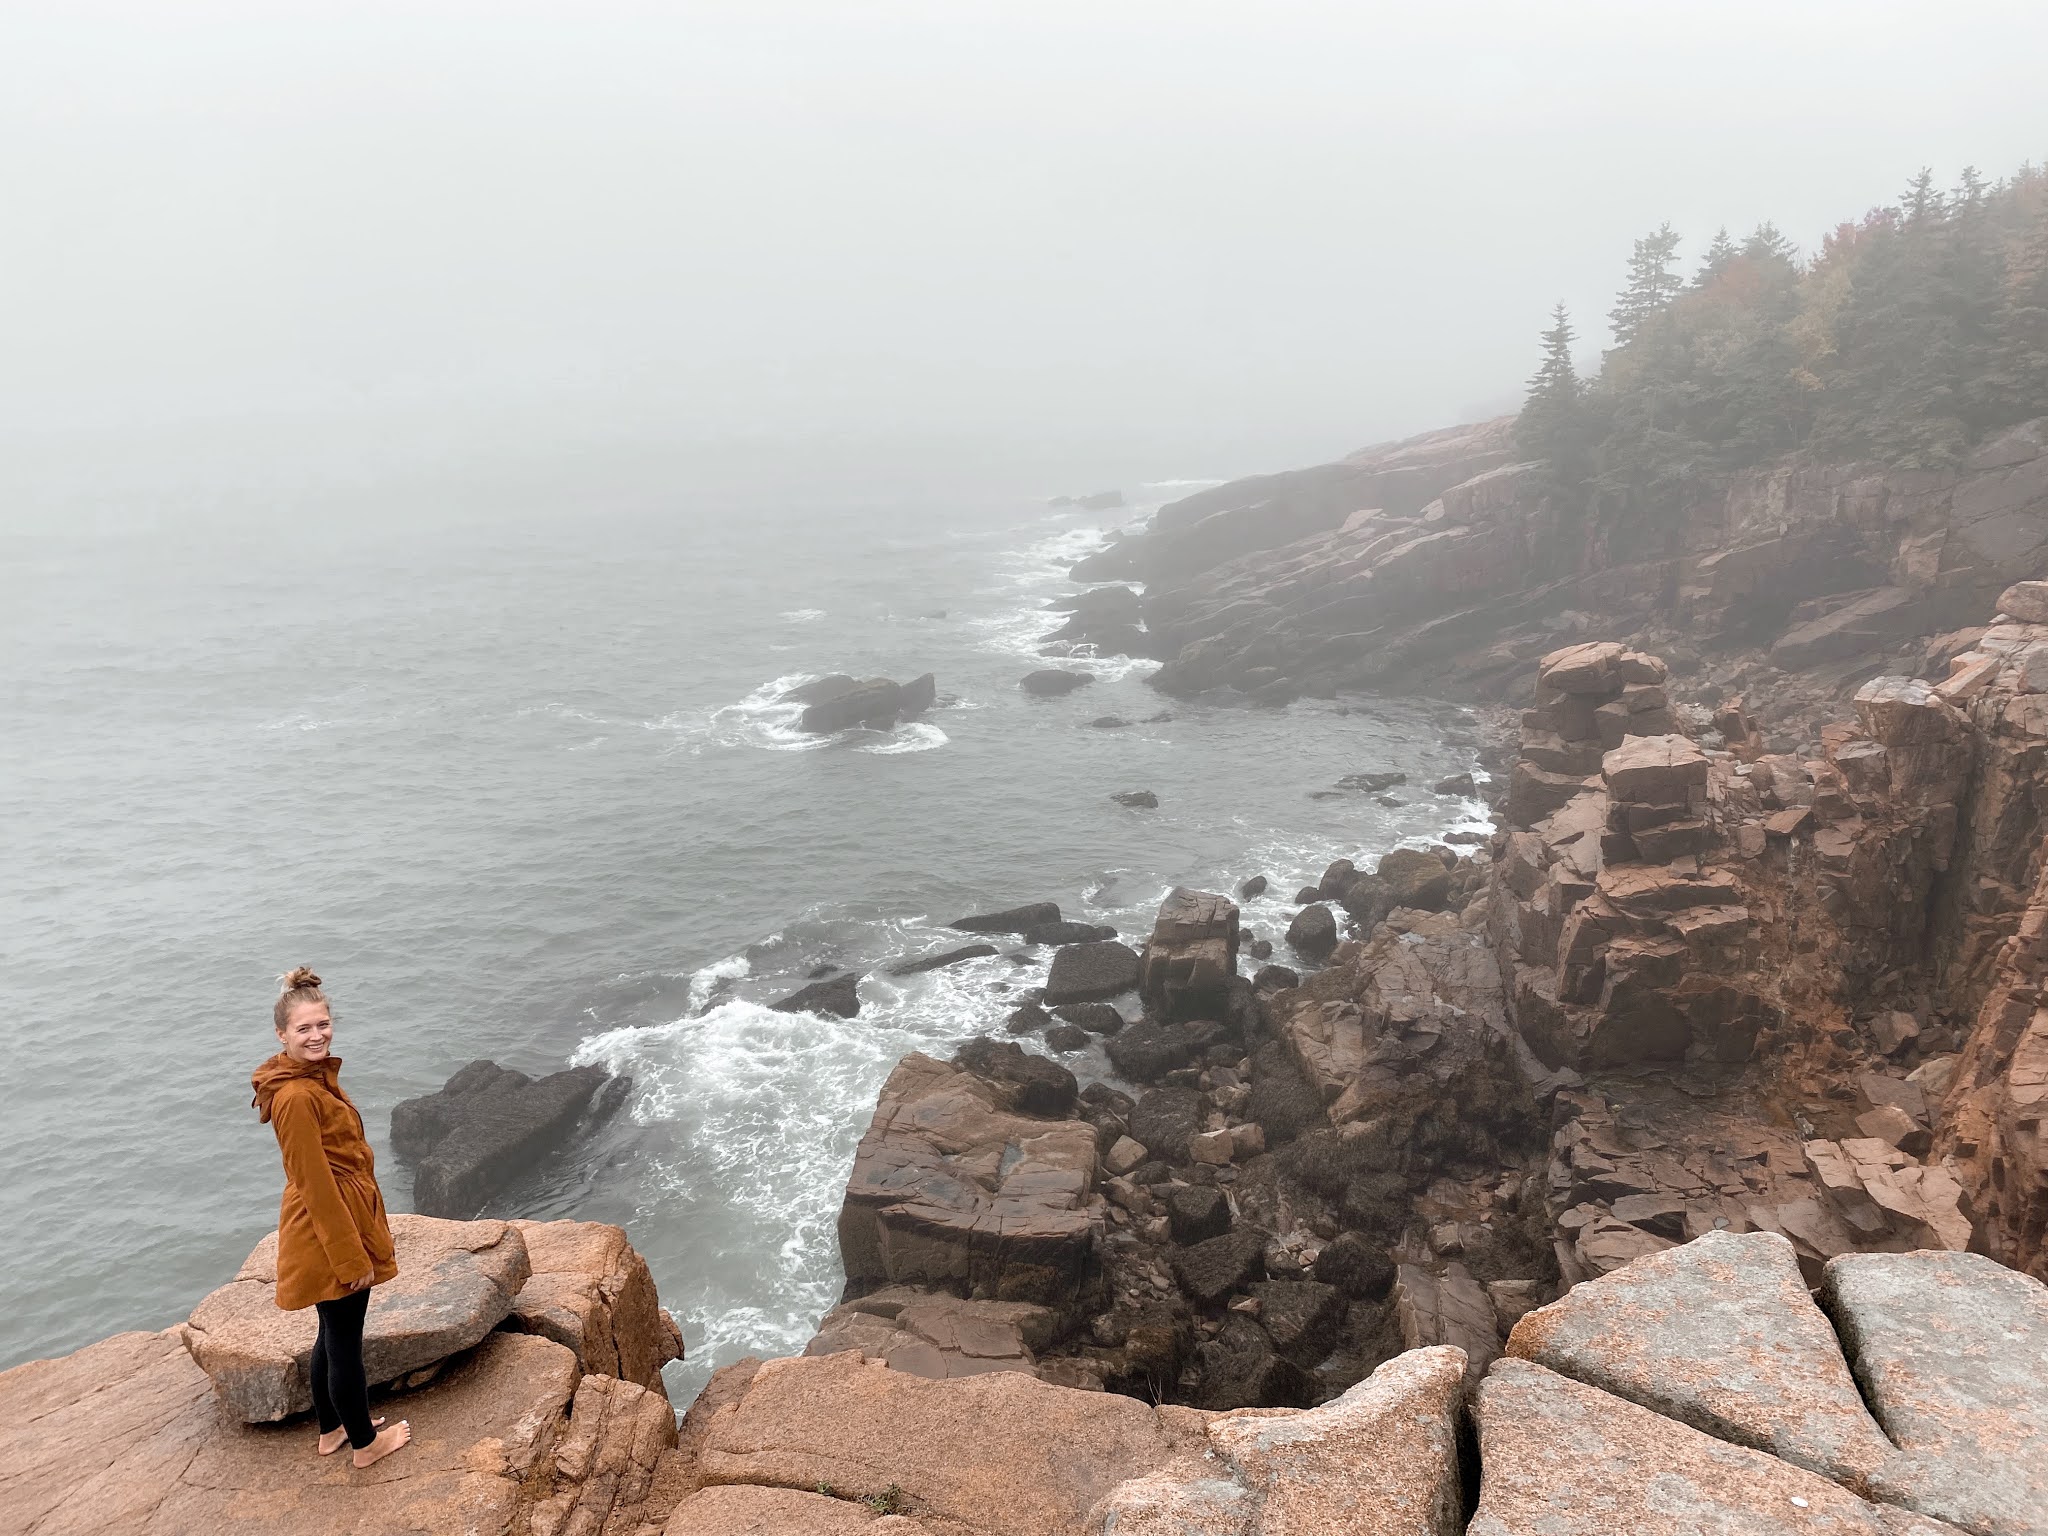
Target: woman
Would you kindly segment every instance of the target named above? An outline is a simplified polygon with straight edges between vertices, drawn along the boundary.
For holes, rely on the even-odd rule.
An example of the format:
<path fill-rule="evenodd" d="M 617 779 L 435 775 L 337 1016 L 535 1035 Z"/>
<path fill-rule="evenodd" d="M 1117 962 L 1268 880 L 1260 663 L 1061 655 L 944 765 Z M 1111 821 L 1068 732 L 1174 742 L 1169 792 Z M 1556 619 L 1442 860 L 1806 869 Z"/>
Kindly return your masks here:
<path fill-rule="evenodd" d="M 251 1079 L 261 1120 L 272 1124 L 282 1153 L 287 1181 L 279 1212 L 276 1304 L 287 1311 L 316 1306 L 320 1325 L 310 1364 L 311 1390 L 320 1426 L 318 1454 L 333 1454 L 347 1438 L 355 1467 L 367 1467 L 410 1442 L 407 1421 L 379 1430 L 369 1414 L 361 1344 L 371 1288 L 397 1275 L 393 1243 L 360 1113 L 337 1082 L 341 1060 L 329 1054 L 334 1022 L 318 976 L 303 966 L 283 976 L 273 1023 L 283 1049 L 258 1067 Z"/>

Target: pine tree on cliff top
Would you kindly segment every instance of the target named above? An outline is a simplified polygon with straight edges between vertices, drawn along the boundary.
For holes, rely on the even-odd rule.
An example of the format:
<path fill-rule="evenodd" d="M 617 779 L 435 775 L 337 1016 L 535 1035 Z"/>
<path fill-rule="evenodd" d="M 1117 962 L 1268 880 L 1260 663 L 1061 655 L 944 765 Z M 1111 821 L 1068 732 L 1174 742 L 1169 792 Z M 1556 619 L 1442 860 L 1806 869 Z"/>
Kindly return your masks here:
<path fill-rule="evenodd" d="M 1561 302 L 1553 309 L 1552 326 L 1542 334 L 1543 357 L 1537 373 L 1533 376 L 1515 429 L 1522 452 L 1549 462 L 1551 477 L 1561 485 L 1574 485 L 1583 479 L 1586 468 L 1587 433 L 1583 407 L 1584 390 L 1573 363 L 1571 350 L 1575 337 L 1565 305 Z"/>
<path fill-rule="evenodd" d="M 1723 225 L 1717 231 L 1709 245 L 1694 279 L 1694 287 L 1704 287 L 1729 267 L 1740 253 Z"/>
<path fill-rule="evenodd" d="M 1609 317 L 1617 348 L 1631 343 L 1649 321 L 1666 308 L 1683 291 L 1683 281 L 1672 269 L 1681 236 L 1667 223 L 1635 242 L 1629 265 L 1627 282 Z"/>

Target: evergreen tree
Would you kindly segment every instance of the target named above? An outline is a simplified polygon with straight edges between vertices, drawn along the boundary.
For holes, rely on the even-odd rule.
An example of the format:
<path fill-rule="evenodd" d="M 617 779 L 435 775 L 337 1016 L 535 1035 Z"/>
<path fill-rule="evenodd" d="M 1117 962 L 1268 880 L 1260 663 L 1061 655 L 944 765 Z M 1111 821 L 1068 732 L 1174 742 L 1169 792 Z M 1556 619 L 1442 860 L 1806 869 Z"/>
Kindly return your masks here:
<path fill-rule="evenodd" d="M 1710 243 L 1694 280 L 1695 287 L 1705 287 L 1708 283 L 1728 269 L 1739 254 L 1725 227 L 1721 226 Z"/>
<path fill-rule="evenodd" d="M 1768 221 L 1758 226 L 1747 239 L 1742 248 L 1742 254 L 1752 260 L 1762 263 L 1781 263 L 1787 265 L 1797 265 L 1797 247 L 1779 231 L 1773 223 Z"/>
<path fill-rule="evenodd" d="M 1683 288 L 1682 280 L 1671 270 L 1680 238 L 1668 223 L 1635 242 L 1628 269 L 1628 280 L 1609 317 L 1617 346 L 1625 346 L 1634 340 L 1643 327 L 1672 302 Z"/>
<path fill-rule="evenodd" d="M 1562 486 L 1577 485 L 1585 476 L 1586 433 L 1584 415 L 1584 391 L 1573 362 L 1571 348 L 1576 338 L 1563 302 L 1554 307 L 1551 326 L 1542 335 L 1542 361 L 1532 379 L 1516 427 L 1518 443 L 1525 454 L 1548 461 L 1552 480 Z"/>

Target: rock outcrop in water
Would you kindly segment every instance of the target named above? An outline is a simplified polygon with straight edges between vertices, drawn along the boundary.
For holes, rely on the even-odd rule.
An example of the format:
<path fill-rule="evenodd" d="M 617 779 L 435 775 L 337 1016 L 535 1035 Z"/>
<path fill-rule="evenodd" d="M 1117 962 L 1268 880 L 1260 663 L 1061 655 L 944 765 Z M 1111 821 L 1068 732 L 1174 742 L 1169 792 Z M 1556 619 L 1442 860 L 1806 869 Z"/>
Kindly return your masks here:
<path fill-rule="evenodd" d="M 390 1118 L 393 1149 L 414 1168 L 414 1206 L 423 1214 L 459 1220 L 473 1214 L 496 1193 L 579 1133 L 617 1110 L 632 1087 L 630 1078 L 615 1077 L 594 1066 L 567 1069 L 537 1079 L 480 1059 L 457 1071 L 439 1091 L 397 1103 Z"/>
<path fill-rule="evenodd" d="M 828 734 L 858 726 L 885 730 L 902 721 L 913 719 L 930 709 L 937 699 L 935 677 L 928 672 L 903 685 L 886 678 L 855 679 L 845 674 L 833 674 L 790 689 L 781 696 L 782 702 L 804 705 L 798 728 L 810 734 Z"/>

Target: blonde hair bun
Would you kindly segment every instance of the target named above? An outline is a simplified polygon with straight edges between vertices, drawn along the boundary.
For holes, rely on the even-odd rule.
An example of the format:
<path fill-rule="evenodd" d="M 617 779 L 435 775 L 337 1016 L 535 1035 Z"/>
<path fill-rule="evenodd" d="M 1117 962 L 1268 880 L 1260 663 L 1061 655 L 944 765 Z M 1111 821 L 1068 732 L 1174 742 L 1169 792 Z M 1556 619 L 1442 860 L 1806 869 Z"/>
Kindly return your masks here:
<path fill-rule="evenodd" d="M 301 990 L 317 990 L 321 985 L 321 979 L 309 966 L 300 966 L 280 976 L 281 994 Z"/>

